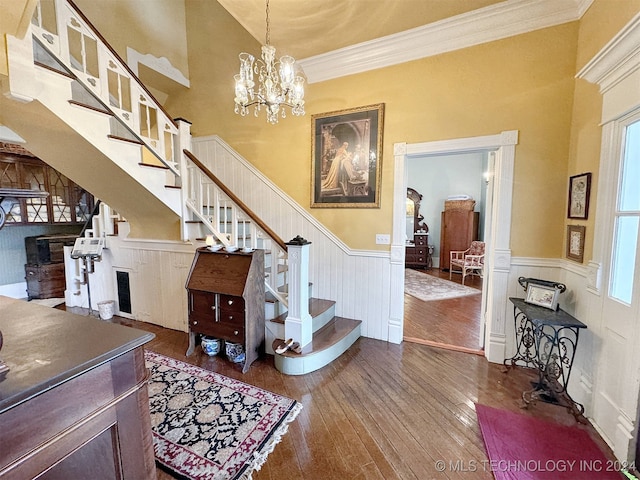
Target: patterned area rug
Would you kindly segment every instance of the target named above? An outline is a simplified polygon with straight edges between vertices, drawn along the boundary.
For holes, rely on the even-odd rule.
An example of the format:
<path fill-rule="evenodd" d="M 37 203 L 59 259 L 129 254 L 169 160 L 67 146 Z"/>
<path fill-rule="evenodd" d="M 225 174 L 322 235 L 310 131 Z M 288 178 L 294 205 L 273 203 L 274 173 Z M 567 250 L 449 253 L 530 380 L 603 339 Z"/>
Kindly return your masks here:
<path fill-rule="evenodd" d="M 411 269 L 405 269 L 405 293 L 409 294 L 421 300 L 426 301 L 440 300 L 477 294 L 481 294 L 480 290 L 465 286 Z"/>
<path fill-rule="evenodd" d="M 152 371 L 149 383 L 150 406 L 156 461 L 186 479 L 221 479 L 249 480 L 253 471 L 260 468 L 302 408 L 301 404 L 296 401 L 183 362 L 151 352 L 145 351 L 146 366 Z"/>

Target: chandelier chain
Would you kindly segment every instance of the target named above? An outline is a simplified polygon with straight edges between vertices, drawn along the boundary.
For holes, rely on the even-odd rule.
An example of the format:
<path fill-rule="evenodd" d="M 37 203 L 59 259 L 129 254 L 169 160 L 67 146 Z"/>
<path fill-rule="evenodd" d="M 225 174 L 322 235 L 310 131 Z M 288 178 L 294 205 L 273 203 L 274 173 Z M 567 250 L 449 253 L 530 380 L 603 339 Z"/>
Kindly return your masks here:
<path fill-rule="evenodd" d="M 234 76 L 235 84 L 235 112 L 243 116 L 248 115 L 250 107 L 254 107 L 254 113 L 257 117 L 262 108 L 266 110 L 267 121 L 272 124 L 277 123 L 279 117 L 285 118 L 288 107 L 295 116 L 304 115 L 304 79 L 300 72 L 296 72 L 295 59 L 287 54 L 277 59 L 275 47 L 270 45 L 270 13 L 269 0 L 266 0 L 266 44 L 261 47 L 261 57 L 257 59 L 252 55 L 244 52 L 239 54 L 240 64 L 240 72 Z"/>
<path fill-rule="evenodd" d="M 270 45 L 270 22 L 269 15 L 270 11 L 269 6 L 269 0 L 267 0 L 266 3 L 266 45 Z"/>

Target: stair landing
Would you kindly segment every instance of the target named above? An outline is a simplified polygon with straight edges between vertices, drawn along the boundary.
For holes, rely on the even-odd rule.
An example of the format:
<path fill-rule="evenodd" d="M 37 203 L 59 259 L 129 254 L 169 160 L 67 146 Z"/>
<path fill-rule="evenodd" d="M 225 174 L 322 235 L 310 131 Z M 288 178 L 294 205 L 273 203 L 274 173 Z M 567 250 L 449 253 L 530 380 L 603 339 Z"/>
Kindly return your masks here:
<path fill-rule="evenodd" d="M 300 375 L 312 372 L 325 366 L 341 355 L 360 337 L 361 321 L 339 317 L 334 317 L 327 324 L 314 333 L 312 341 L 302 349 L 300 354 L 289 350 L 282 354 L 274 354 L 275 367 L 281 372 L 290 375 Z M 273 345 L 274 352 L 281 340 L 274 340 Z"/>

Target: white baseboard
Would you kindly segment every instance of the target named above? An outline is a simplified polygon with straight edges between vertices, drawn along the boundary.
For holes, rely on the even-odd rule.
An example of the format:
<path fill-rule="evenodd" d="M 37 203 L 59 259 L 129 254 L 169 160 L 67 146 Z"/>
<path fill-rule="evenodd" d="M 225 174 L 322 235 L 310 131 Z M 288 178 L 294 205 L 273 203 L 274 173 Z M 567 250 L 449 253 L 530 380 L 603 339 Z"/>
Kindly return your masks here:
<path fill-rule="evenodd" d="M 0 285 L 0 295 L 12 298 L 19 299 L 27 298 L 27 286 L 26 282 L 21 282 L 13 284 Z"/>

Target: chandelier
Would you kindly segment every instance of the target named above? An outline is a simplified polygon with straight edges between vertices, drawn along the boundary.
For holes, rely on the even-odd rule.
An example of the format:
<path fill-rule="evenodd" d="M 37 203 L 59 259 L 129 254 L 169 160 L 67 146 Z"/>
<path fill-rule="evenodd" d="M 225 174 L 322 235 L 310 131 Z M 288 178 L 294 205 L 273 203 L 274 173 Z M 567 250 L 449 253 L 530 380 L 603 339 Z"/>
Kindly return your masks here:
<path fill-rule="evenodd" d="M 294 66 L 295 60 L 290 56 L 283 56 L 276 62 L 276 48 L 270 45 L 269 0 L 266 0 L 266 44 L 262 46 L 261 59 L 255 59 L 253 55 L 244 52 L 239 55 L 240 63 L 240 72 L 234 76 L 235 82 L 235 113 L 244 116 L 249 113 L 249 107 L 254 106 L 254 115 L 258 117 L 260 110 L 265 107 L 268 123 L 277 124 L 279 116 L 286 118 L 286 111 L 285 107 L 289 107 L 294 115 L 304 115 L 304 77 L 295 74 Z M 254 75 L 257 76 L 258 84 L 257 89 L 254 80 Z"/>

